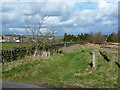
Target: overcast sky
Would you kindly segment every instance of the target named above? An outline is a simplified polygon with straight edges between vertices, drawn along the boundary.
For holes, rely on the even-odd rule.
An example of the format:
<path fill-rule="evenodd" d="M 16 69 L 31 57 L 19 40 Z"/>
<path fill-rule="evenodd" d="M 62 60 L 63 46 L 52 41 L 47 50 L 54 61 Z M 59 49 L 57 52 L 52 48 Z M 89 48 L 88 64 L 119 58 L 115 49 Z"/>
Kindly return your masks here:
<path fill-rule="evenodd" d="M 2 32 L 3 34 L 10 33 L 25 34 L 29 33 L 25 30 L 25 25 L 38 25 L 39 20 L 41 15 L 45 15 L 46 13 L 47 17 L 45 19 L 45 23 L 42 28 L 43 28 L 43 30 L 49 29 L 50 30 L 54 30 L 58 32 L 57 35 L 63 35 L 64 33 L 75 34 L 94 32 L 101 32 L 105 34 L 109 34 L 113 32 L 117 32 L 118 30 L 118 1 L 116 0 L 93 0 L 97 2 L 93 2 L 92 0 L 82 0 L 80 3 L 79 1 L 75 2 L 71 1 L 61 2 L 55 0 L 49 0 L 45 1 L 43 0 L 40 2 L 38 2 L 38 0 L 31 1 L 33 0 L 24 0 L 11 0 L 13 2 L 9 2 L 10 0 L 5 0 L 2 4 L 2 12 Z"/>

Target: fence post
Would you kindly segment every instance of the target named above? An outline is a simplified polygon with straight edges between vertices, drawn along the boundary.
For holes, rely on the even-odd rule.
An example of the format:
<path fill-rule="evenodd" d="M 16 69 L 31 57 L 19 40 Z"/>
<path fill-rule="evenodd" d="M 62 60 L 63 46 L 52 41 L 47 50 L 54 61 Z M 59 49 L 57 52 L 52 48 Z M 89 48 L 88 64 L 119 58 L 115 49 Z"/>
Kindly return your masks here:
<path fill-rule="evenodd" d="M 96 58 L 95 57 L 95 52 L 93 52 L 93 67 L 95 67 Z"/>
<path fill-rule="evenodd" d="M 64 42 L 64 47 L 66 47 L 66 42 Z"/>

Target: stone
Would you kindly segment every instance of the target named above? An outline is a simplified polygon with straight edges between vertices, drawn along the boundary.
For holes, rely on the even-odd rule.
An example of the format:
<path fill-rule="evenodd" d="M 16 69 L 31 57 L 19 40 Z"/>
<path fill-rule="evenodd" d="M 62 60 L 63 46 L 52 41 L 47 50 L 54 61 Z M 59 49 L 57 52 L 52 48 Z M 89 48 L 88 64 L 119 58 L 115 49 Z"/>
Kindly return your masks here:
<path fill-rule="evenodd" d="M 50 52 L 48 51 L 49 52 L 43 51 L 41 57 L 47 59 L 45 58 L 50 58 Z"/>
<path fill-rule="evenodd" d="M 42 56 L 42 58 L 47 58 L 47 52 L 43 51 Z"/>

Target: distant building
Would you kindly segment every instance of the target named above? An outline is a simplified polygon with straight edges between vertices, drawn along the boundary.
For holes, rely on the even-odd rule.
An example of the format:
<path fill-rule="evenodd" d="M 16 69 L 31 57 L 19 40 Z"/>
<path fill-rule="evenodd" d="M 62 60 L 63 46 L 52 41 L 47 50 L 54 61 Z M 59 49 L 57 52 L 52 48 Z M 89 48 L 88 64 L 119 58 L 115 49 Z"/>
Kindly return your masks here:
<path fill-rule="evenodd" d="M 28 41 L 26 39 L 27 37 L 23 35 L 10 34 L 6 34 L 4 35 L 0 35 L 0 42 L 21 42 Z"/>
<path fill-rule="evenodd" d="M 10 34 L 6 34 L 4 35 L 0 35 L 0 42 L 15 42 L 19 43 L 20 42 L 27 42 L 31 41 L 34 42 L 38 42 L 36 40 L 36 36 L 32 35 L 24 35 Z M 55 36 L 48 36 L 48 39 L 51 40 L 55 38 Z M 37 36 L 42 39 L 44 37 L 41 36 Z"/>

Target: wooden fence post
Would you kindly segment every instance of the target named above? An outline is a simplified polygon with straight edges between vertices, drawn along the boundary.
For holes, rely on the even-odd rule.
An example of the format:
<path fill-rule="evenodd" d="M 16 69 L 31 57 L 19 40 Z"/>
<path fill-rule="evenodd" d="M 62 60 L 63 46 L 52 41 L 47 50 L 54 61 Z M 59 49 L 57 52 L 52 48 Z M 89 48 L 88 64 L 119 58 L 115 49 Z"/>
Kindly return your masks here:
<path fill-rule="evenodd" d="M 66 42 L 64 42 L 64 47 L 66 47 Z"/>
<path fill-rule="evenodd" d="M 95 52 L 93 52 L 93 67 L 95 67 L 96 57 L 95 56 Z"/>

